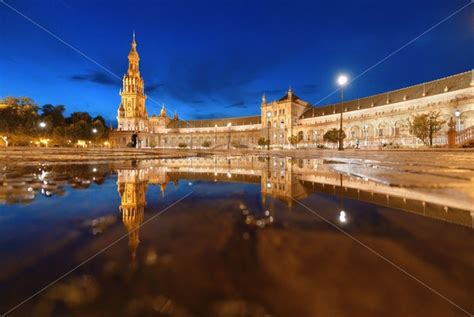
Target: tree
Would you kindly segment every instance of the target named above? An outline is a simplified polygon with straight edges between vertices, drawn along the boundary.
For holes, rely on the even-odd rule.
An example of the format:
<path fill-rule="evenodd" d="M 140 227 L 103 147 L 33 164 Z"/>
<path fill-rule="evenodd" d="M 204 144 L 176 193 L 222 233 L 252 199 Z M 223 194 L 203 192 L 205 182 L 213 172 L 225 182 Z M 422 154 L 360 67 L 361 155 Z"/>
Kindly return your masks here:
<path fill-rule="evenodd" d="M 334 128 L 332 129 L 327 131 L 323 136 L 323 140 L 332 143 L 338 143 L 339 141 L 339 129 Z M 346 135 L 344 131 L 342 131 L 342 139 L 343 141 L 346 137 Z"/>
<path fill-rule="evenodd" d="M 301 141 L 301 138 L 295 135 L 292 135 L 288 137 L 288 141 L 289 141 L 291 145 L 296 145 L 297 148 L 297 144 Z"/>
<path fill-rule="evenodd" d="M 100 115 L 99 115 L 95 117 L 94 117 L 92 121 L 95 122 L 99 121 L 99 123 L 100 121 L 105 128 L 107 126 L 106 123 L 105 119 Z"/>
<path fill-rule="evenodd" d="M 408 119 L 408 125 L 410 133 L 422 141 L 425 145 L 432 146 L 433 144 L 433 138 L 436 133 L 441 130 L 446 121 L 441 119 L 441 115 L 439 111 L 431 111 L 427 113 L 413 115 L 411 119 Z"/>
<path fill-rule="evenodd" d="M 92 121 L 92 119 L 88 112 L 74 112 L 72 113 L 71 113 L 70 117 L 67 118 L 68 123 L 76 123 L 80 121 L 83 121 L 87 123 L 91 123 Z"/>
<path fill-rule="evenodd" d="M 46 104 L 41 107 L 42 115 L 41 113 L 41 118 L 49 123 L 51 129 L 65 125 L 65 120 L 64 116 L 65 106 L 61 105 L 54 106 L 50 104 Z"/>
<path fill-rule="evenodd" d="M 260 146 L 267 146 L 269 144 L 269 140 L 268 140 L 263 137 L 262 137 L 257 140 L 257 144 Z"/>
<path fill-rule="evenodd" d="M 26 135 L 32 135 L 37 133 L 38 111 L 38 107 L 32 99 L 25 97 L 15 98 L 17 97 L 7 97 L 0 102 L 8 106 L 0 108 L 0 131 L 10 133 Z"/>

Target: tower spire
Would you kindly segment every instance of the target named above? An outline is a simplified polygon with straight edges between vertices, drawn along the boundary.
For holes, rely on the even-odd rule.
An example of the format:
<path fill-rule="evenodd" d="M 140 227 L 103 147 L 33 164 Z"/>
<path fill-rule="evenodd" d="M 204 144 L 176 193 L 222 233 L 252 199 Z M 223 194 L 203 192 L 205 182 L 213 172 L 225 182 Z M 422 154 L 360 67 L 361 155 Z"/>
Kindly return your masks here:
<path fill-rule="evenodd" d="M 167 117 L 165 106 L 165 105 L 163 102 L 162 107 L 160 112 L 160 116 L 163 117 Z"/>

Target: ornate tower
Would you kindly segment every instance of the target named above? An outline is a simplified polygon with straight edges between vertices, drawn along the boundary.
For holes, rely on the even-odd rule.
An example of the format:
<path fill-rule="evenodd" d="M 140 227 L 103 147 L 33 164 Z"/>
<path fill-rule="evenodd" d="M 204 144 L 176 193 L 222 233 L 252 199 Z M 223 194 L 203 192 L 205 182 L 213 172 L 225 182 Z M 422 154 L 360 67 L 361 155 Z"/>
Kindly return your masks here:
<path fill-rule="evenodd" d="M 140 75 L 139 66 L 139 61 L 140 59 L 136 48 L 135 33 L 133 33 L 133 39 L 131 45 L 131 49 L 128 56 L 129 64 L 128 70 L 123 79 L 123 87 L 120 92 L 121 99 L 121 103 L 119 107 L 117 121 L 118 119 L 118 131 L 148 131 L 148 116 L 145 104 L 146 97 L 144 93 L 144 82 Z"/>
<path fill-rule="evenodd" d="M 144 219 L 144 211 L 146 204 L 145 196 L 148 184 L 144 170 L 136 169 L 138 170 L 119 170 L 117 183 L 119 193 L 121 197 L 121 203 L 119 208 L 122 214 L 122 221 L 128 232 L 129 246 L 131 255 L 132 265 L 134 267 L 136 260 L 136 254 L 139 243 L 140 226 Z"/>

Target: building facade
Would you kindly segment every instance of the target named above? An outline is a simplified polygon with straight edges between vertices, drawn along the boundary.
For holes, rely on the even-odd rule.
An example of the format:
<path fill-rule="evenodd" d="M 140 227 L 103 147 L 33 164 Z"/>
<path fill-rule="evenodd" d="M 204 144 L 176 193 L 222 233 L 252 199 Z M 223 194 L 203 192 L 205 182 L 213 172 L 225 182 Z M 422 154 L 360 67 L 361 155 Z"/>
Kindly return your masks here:
<path fill-rule="evenodd" d="M 343 112 L 343 128 L 347 137 L 344 141 L 346 147 L 378 147 L 388 144 L 409 147 L 419 146 L 423 143 L 408 132 L 408 120 L 412 115 L 424 113 L 435 110 L 441 112 L 441 118 L 447 122 L 453 119 L 457 133 L 458 144 L 471 140 L 474 136 L 474 69 L 462 73 L 420 84 L 363 98 L 322 106 L 314 106 L 295 95 L 291 87 L 282 98 L 269 102 L 263 94 L 259 116 L 242 117 L 201 120 L 181 120 L 177 114 L 169 118 L 164 104 L 159 115 L 149 116 L 146 107 L 146 96 L 144 92 L 144 79 L 140 76 L 137 46 L 134 35 L 128 59 L 129 63 L 128 71 L 123 78 L 123 87 L 120 92 L 121 100 L 117 114 L 118 128 L 110 133 L 110 146 L 115 147 L 125 147 L 131 144 L 132 135 L 136 134 L 138 138 L 138 147 L 153 148 L 209 148 L 213 149 L 248 148 L 258 147 L 259 141 L 267 141 L 270 148 L 290 148 L 289 136 L 297 136 L 298 148 L 332 146 L 323 140 L 323 136 L 329 129 L 339 129 L 340 112 Z M 434 145 L 446 145 L 448 140 L 447 133 L 449 128 L 447 123 L 444 128 L 435 135 Z"/>

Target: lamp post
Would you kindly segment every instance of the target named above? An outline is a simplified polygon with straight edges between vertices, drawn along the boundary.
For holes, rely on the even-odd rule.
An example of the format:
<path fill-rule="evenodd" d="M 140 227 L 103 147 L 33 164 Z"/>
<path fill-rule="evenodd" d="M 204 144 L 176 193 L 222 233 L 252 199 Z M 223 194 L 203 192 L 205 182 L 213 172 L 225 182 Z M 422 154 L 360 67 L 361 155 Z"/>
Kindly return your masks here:
<path fill-rule="evenodd" d="M 228 135 L 227 150 L 231 149 L 230 148 L 231 134 L 231 124 L 230 121 L 227 125 L 228 129 Z"/>
<path fill-rule="evenodd" d="M 214 127 L 215 129 L 215 145 L 213 146 L 217 146 L 217 127 L 218 127 L 216 123 Z"/>
<path fill-rule="evenodd" d="M 39 124 L 39 126 L 42 131 L 40 134 L 40 137 L 44 138 L 45 136 L 45 135 L 44 131 L 47 126 L 46 122 L 42 121 Z"/>
<path fill-rule="evenodd" d="M 461 129 L 460 118 L 461 113 L 460 113 L 459 109 L 456 109 L 454 112 L 454 114 L 456 118 L 457 127 L 456 128 L 456 129 L 458 133 Z"/>
<path fill-rule="evenodd" d="M 365 145 L 366 147 L 368 144 L 368 126 L 366 123 L 364 126 Z"/>
<path fill-rule="evenodd" d="M 340 88 L 340 95 L 341 99 L 340 108 L 340 117 L 339 138 L 339 143 L 338 150 L 340 151 L 344 150 L 343 143 L 343 134 L 342 136 L 343 130 L 343 104 L 344 94 L 343 96 L 344 91 L 344 87 L 347 83 L 349 78 L 345 75 L 340 75 L 338 78 L 337 82 Z"/>
<path fill-rule="evenodd" d="M 343 178 L 342 174 L 339 174 L 340 178 L 340 206 L 339 217 L 339 221 L 342 225 L 343 224 L 347 222 L 346 212 L 344 210 L 344 197 L 343 182 Z"/>
<path fill-rule="evenodd" d="M 271 149 L 270 148 L 270 135 L 271 119 L 272 113 L 273 112 L 269 111 L 267 113 L 267 150 Z"/>

